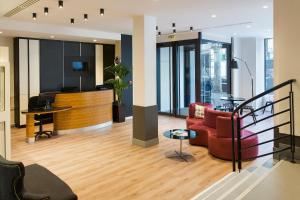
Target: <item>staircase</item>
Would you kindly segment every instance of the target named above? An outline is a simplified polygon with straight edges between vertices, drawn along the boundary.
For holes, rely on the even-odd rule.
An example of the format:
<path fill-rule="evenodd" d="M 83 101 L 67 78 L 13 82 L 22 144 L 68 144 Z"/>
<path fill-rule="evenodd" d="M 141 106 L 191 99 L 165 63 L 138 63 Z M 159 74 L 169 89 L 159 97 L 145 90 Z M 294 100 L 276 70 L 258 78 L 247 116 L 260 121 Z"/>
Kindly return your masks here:
<path fill-rule="evenodd" d="M 278 162 L 271 159 L 266 162 L 262 164 L 257 164 L 241 171 L 240 173 L 234 172 L 230 173 L 222 179 L 217 182 L 194 197 L 192 200 L 250 200 L 257 199 L 255 200 L 266 199 L 282 199 L 297 200 L 299 196 L 292 194 L 298 193 L 300 185 L 300 164 L 293 164 L 287 161 L 282 160 Z M 286 189 L 285 192 L 288 194 L 284 194 L 283 191 L 282 185 L 284 185 Z M 280 193 L 270 197 L 271 193 L 274 194 L 274 191 Z M 275 179 L 280 179 L 280 184 L 276 183 Z M 282 179 L 282 173 L 286 175 L 285 179 Z M 295 176 L 292 172 L 299 172 Z M 281 198 L 288 196 L 290 198 Z M 285 172 L 290 172 L 289 175 Z"/>

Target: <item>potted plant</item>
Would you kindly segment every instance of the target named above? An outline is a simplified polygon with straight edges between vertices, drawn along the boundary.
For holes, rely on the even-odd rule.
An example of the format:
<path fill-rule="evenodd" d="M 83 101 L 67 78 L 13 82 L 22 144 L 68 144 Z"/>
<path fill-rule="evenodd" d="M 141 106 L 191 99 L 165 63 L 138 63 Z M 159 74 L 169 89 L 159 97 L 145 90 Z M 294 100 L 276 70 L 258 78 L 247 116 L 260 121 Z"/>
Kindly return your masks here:
<path fill-rule="evenodd" d="M 114 90 L 115 100 L 113 104 L 113 121 L 116 122 L 124 122 L 125 120 L 125 113 L 126 109 L 124 104 L 123 103 L 123 91 L 128 88 L 130 84 L 126 81 L 123 79 L 131 72 L 120 62 L 118 57 L 116 57 L 113 65 L 110 66 L 106 68 L 105 69 L 106 72 L 112 74 L 114 78 L 105 81 L 105 84 L 108 84 L 112 86 Z"/>

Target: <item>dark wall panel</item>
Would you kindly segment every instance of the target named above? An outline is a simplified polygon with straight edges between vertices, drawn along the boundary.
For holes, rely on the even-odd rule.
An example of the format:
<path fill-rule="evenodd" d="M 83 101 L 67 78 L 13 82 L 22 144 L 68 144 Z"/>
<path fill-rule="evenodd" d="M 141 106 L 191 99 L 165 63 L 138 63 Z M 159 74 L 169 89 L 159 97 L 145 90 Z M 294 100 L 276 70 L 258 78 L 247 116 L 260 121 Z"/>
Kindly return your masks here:
<path fill-rule="evenodd" d="M 125 80 L 128 81 L 132 81 L 132 36 L 130 35 L 121 35 L 121 62 L 129 69 L 130 73 Z M 124 103 L 126 106 L 126 116 L 132 116 L 133 95 L 132 87 L 131 85 L 127 90 L 124 91 Z"/>
<path fill-rule="evenodd" d="M 95 89 L 95 45 L 93 44 L 83 43 L 75 42 L 65 42 L 64 47 L 65 52 L 64 55 L 65 55 L 64 60 L 64 86 L 67 87 L 75 87 L 80 88 L 80 77 L 81 75 L 82 90 L 91 90 Z M 88 64 L 88 69 L 89 70 L 80 72 L 78 71 L 73 71 L 72 64 L 73 61 L 78 61 L 87 62 Z M 81 57 L 80 54 L 80 49 L 81 51 Z"/>
<path fill-rule="evenodd" d="M 41 92 L 58 91 L 60 90 L 63 85 L 63 42 L 61 41 L 47 40 L 40 40 L 40 88 Z"/>
<path fill-rule="evenodd" d="M 103 47 L 103 65 L 104 69 L 109 66 L 110 66 L 114 63 L 115 53 L 115 45 L 104 44 Z M 104 72 L 104 81 L 108 80 L 109 79 L 114 78 L 113 75 L 109 74 L 110 73 L 105 73 L 105 70 Z"/>

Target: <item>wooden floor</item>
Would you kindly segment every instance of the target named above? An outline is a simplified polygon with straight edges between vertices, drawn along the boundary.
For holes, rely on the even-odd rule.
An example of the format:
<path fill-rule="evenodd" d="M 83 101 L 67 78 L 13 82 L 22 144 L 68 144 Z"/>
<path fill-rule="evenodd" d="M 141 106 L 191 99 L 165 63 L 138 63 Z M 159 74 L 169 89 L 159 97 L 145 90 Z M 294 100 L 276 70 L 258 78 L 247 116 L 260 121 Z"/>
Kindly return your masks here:
<path fill-rule="evenodd" d="M 183 162 L 179 160 L 166 158 L 166 155 L 172 154 L 174 150 L 179 149 L 179 141 L 165 138 L 162 135 L 163 131 L 169 129 L 185 127 L 185 120 L 168 117 L 159 116 L 159 145 L 148 148 L 142 148 L 131 144 L 132 126 L 132 121 L 130 120 L 122 124 L 114 124 L 112 127 L 98 130 L 93 132 L 69 135 L 62 135 L 49 139 L 40 140 L 34 144 L 29 144 L 25 143 L 25 129 L 12 129 L 12 159 L 21 161 L 26 165 L 37 163 L 46 167 L 69 184 L 76 194 L 83 200 L 116 200 L 120 199 L 125 200 L 154 200 L 158 199 L 179 200 L 184 200 L 189 199 L 214 182 L 232 171 L 231 162 L 225 161 L 215 158 L 208 154 L 207 148 L 194 146 L 189 146 L 188 141 L 184 141 L 183 150 L 190 153 L 195 157 L 188 162 Z M 49 125 L 45 128 L 52 128 Z"/>

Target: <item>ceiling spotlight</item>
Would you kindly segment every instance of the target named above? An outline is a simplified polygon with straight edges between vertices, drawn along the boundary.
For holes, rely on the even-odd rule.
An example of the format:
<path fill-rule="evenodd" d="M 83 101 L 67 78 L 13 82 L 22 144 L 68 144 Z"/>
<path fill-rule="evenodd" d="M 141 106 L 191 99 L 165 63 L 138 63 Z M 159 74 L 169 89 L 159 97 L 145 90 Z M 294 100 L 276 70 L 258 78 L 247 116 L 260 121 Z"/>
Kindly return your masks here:
<path fill-rule="evenodd" d="M 58 3 L 59 8 L 63 8 L 63 0 L 59 0 Z"/>
<path fill-rule="evenodd" d="M 158 36 L 161 36 L 161 32 L 158 32 Z"/>
<path fill-rule="evenodd" d="M 52 39 L 56 37 L 53 35 L 51 35 L 50 38 L 52 38 Z"/>
<path fill-rule="evenodd" d="M 210 16 L 213 18 L 215 18 L 218 17 L 214 14 Z"/>
<path fill-rule="evenodd" d="M 262 8 L 264 9 L 268 9 L 270 7 L 267 5 L 263 5 Z"/>
<path fill-rule="evenodd" d="M 71 24 L 74 24 L 75 22 L 74 18 L 71 18 L 70 21 Z"/>
<path fill-rule="evenodd" d="M 103 16 L 104 16 L 104 9 L 102 7 L 100 10 L 100 15 Z"/>
<path fill-rule="evenodd" d="M 176 33 L 176 29 L 173 29 L 173 33 L 175 34 Z"/>
<path fill-rule="evenodd" d="M 49 9 L 50 8 L 46 7 L 44 9 L 44 14 L 47 15 L 48 15 L 49 11 Z"/>
<path fill-rule="evenodd" d="M 0 31 L 0 35 L 1 34 L 4 32 Z"/>
<path fill-rule="evenodd" d="M 88 19 L 88 14 L 84 14 L 84 21 L 87 21 Z"/>
<path fill-rule="evenodd" d="M 33 20 L 36 20 L 37 17 L 37 13 L 32 13 L 32 16 Z"/>
<path fill-rule="evenodd" d="M 176 25 L 175 23 L 172 23 L 172 28 L 175 29 Z"/>
<path fill-rule="evenodd" d="M 95 40 L 94 38 L 93 42 L 97 42 L 96 38 Z"/>
<path fill-rule="evenodd" d="M 191 33 L 193 31 L 193 27 L 191 25 L 190 29 Z"/>

